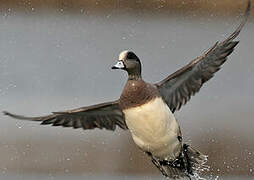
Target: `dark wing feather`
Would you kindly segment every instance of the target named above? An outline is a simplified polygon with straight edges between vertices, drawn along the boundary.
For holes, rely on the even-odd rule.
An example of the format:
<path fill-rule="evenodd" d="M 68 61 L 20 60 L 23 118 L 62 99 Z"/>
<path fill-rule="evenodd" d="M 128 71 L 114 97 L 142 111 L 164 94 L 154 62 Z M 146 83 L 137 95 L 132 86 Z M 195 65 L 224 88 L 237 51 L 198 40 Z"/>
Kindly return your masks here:
<path fill-rule="evenodd" d="M 241 30 L 245 24 L 249 16 L 250 12 L 250 1 L 248 1 L 248 5 L 244 15 L 244 19 L 237 29 L 225 40 L 219 43 L 218 42 L 203 55 L 197 58 L 192 61 L 187 65 L 169 76 L 165 79 L 155 85 L 158 87 L 160 93 L 167 104 L 171 110 L 173 112 L 180 109 L 182 105 L 184 105 L 194 94 L 198 92 L 203 84 L 204 83 L 213 77 L 214 73 L 218 71 L 223 63 L 227 60 L 227 56 L 228 56 L 233 52 L 234 48 L 240 41 L 233 41 L 239 34 Z"/>
<path fill-rule="evenodd" d="M 102 129 L 104 128 L 108 130 L 115 130 L 116 126 L 118 126 L 123 129 L 128 129 L 126 125 L 124 115 L 119 106 L 119 100 L 111 102 L 105 103 L 89 106 L 71 110 L 60 112 L 53 112 L 53 114 L 47 116 L 33 117 L 28 117 L 17 115 L 4 111 L 4 114 L 14 118 L 23 120 L 40 121 L 44 125 L 51 124 L 54 126 L 72 127 L 76 129 L 76 128 L 91 129 L 97 128 Z"/>

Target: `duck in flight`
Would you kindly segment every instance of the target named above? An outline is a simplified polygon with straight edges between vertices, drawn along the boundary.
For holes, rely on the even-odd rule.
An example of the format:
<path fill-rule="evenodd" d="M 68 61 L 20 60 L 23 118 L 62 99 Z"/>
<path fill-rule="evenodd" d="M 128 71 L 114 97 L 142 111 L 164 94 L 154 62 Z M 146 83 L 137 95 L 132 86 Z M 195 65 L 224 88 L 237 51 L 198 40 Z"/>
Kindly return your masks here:
<path fill-rule="evenodd" d="M 247 8 L 242 22 L 236 30 L 227 38 L 223 42 L 218 42 L 201 56 L 195 59 L 185 66 L 156 84 L 147 83 L 142 79 L 141 72 L 141 63 L 137 55 L 132 52 L 127 50 L 120 53 L 118 62 L 111 69 L 122 69 L 128 73 L 128 80 L 119 99 L 114 101 L 60 112 L 53 112 L 51 115 L 35 117 L 28 117 L 17 115 L 4 111 L 4 114 L 14 118 L 24 120 L 39 121 L 44 125 L 51 124 L 54 126 L 58 126 L 88 129 L 100 128 L 99 129 L 115 130 L 117 126 L 124 130 L 129 130 L 136 145 L 150 157 L 153 163 L 161 172 L 165 176 L 172 179 L 191 178 L 207 162 L 207 157 L 192 147 L 183 143 L 181 131 L 177 121 L 174 116 L 174 112 L 180 109 L 182 105 L 186 104 L 193 95 L 199 91 L 203 84 L 213 77 L 214 73 L 218 71 L 227 58 L 233 51 L 235 47 L 239 42 L 234 40 L 239 34 L 245 24 L 250 13 L 250 0 L 249 0 Z"/>

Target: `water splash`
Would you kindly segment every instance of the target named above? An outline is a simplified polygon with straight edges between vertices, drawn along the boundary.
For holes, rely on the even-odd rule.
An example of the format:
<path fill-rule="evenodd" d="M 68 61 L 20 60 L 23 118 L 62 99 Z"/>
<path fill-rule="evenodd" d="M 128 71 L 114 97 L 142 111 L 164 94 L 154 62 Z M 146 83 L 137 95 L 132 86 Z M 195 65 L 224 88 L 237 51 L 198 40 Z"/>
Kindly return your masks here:
<path fill-rule="evenodd" d="M 208 156 L 206 155 L 200 155 L 199 160 L 197 158 L 196 163 L 194 160 L 192 163 L 192 167 L 194 171 L 192 176 L 190 177 L 196 180 L 207 180 L 209 179 L 200 176 L 201 173 L 208 172 L 210 170 L 210 166 L 206 165 L 206 164 L 208 160 Z M 193 156 L 192 158 L 194 158 Z"/>

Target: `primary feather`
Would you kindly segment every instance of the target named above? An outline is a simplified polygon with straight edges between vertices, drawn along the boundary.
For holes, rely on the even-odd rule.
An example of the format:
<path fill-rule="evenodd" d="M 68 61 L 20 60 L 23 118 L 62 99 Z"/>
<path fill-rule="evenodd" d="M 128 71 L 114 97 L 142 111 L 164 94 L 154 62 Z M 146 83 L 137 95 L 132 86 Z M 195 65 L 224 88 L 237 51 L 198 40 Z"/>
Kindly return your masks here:
<path fill-rule="evenodd" d="M 222 64 L 226 61 L 228 56 L 233 52 L 235 47 L 240 41 L 233 41 L 239 34 L 241 30 L 245 24 L 249 16 L 250 12 L 250 1 L 248 1 L 248 5 L 242 22 L 234 32 L 230 36 L 220 43 L 218 42 L 211 48 L 201 56 L 197 58 L 192 61 L 187 65 L 174 73 L 170 75 L 159 83 L 155 84 L 158 88 L 160 93 L 167 104 L 171 110 L 173 112 L 180 109 L 182 105 L 186 104 L 193 95 L 198 92 L 204 83 L 213 77 L 215 72 L 216 72 L 220 69 Z"/>

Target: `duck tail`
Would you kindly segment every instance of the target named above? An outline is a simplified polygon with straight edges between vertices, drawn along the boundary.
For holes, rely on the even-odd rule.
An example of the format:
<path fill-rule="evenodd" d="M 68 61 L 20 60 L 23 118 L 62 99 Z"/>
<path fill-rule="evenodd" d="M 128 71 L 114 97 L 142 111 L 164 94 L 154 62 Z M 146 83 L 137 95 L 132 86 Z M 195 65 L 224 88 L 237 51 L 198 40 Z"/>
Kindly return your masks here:
<path fill-rule="evenodd" d="M 158 168 L 165 177 L 170 178 L 175 180 L 182 179 L 187 179 L 191 180 L 192 177 L 196 179 L 203 179 L 198 175 L 204 171 L 205 171 L 209 170 L 209 166 L 205 165 L 207 161 L 207 156 L 202 154 L 202 153 L 190 146 L 186 144 L 183 144 L 182 149 L 182 151 L 177 159 L 173 161 L 161 160 L 160 160 L 156 158 L 151 155 L 153 164 Z"/>

